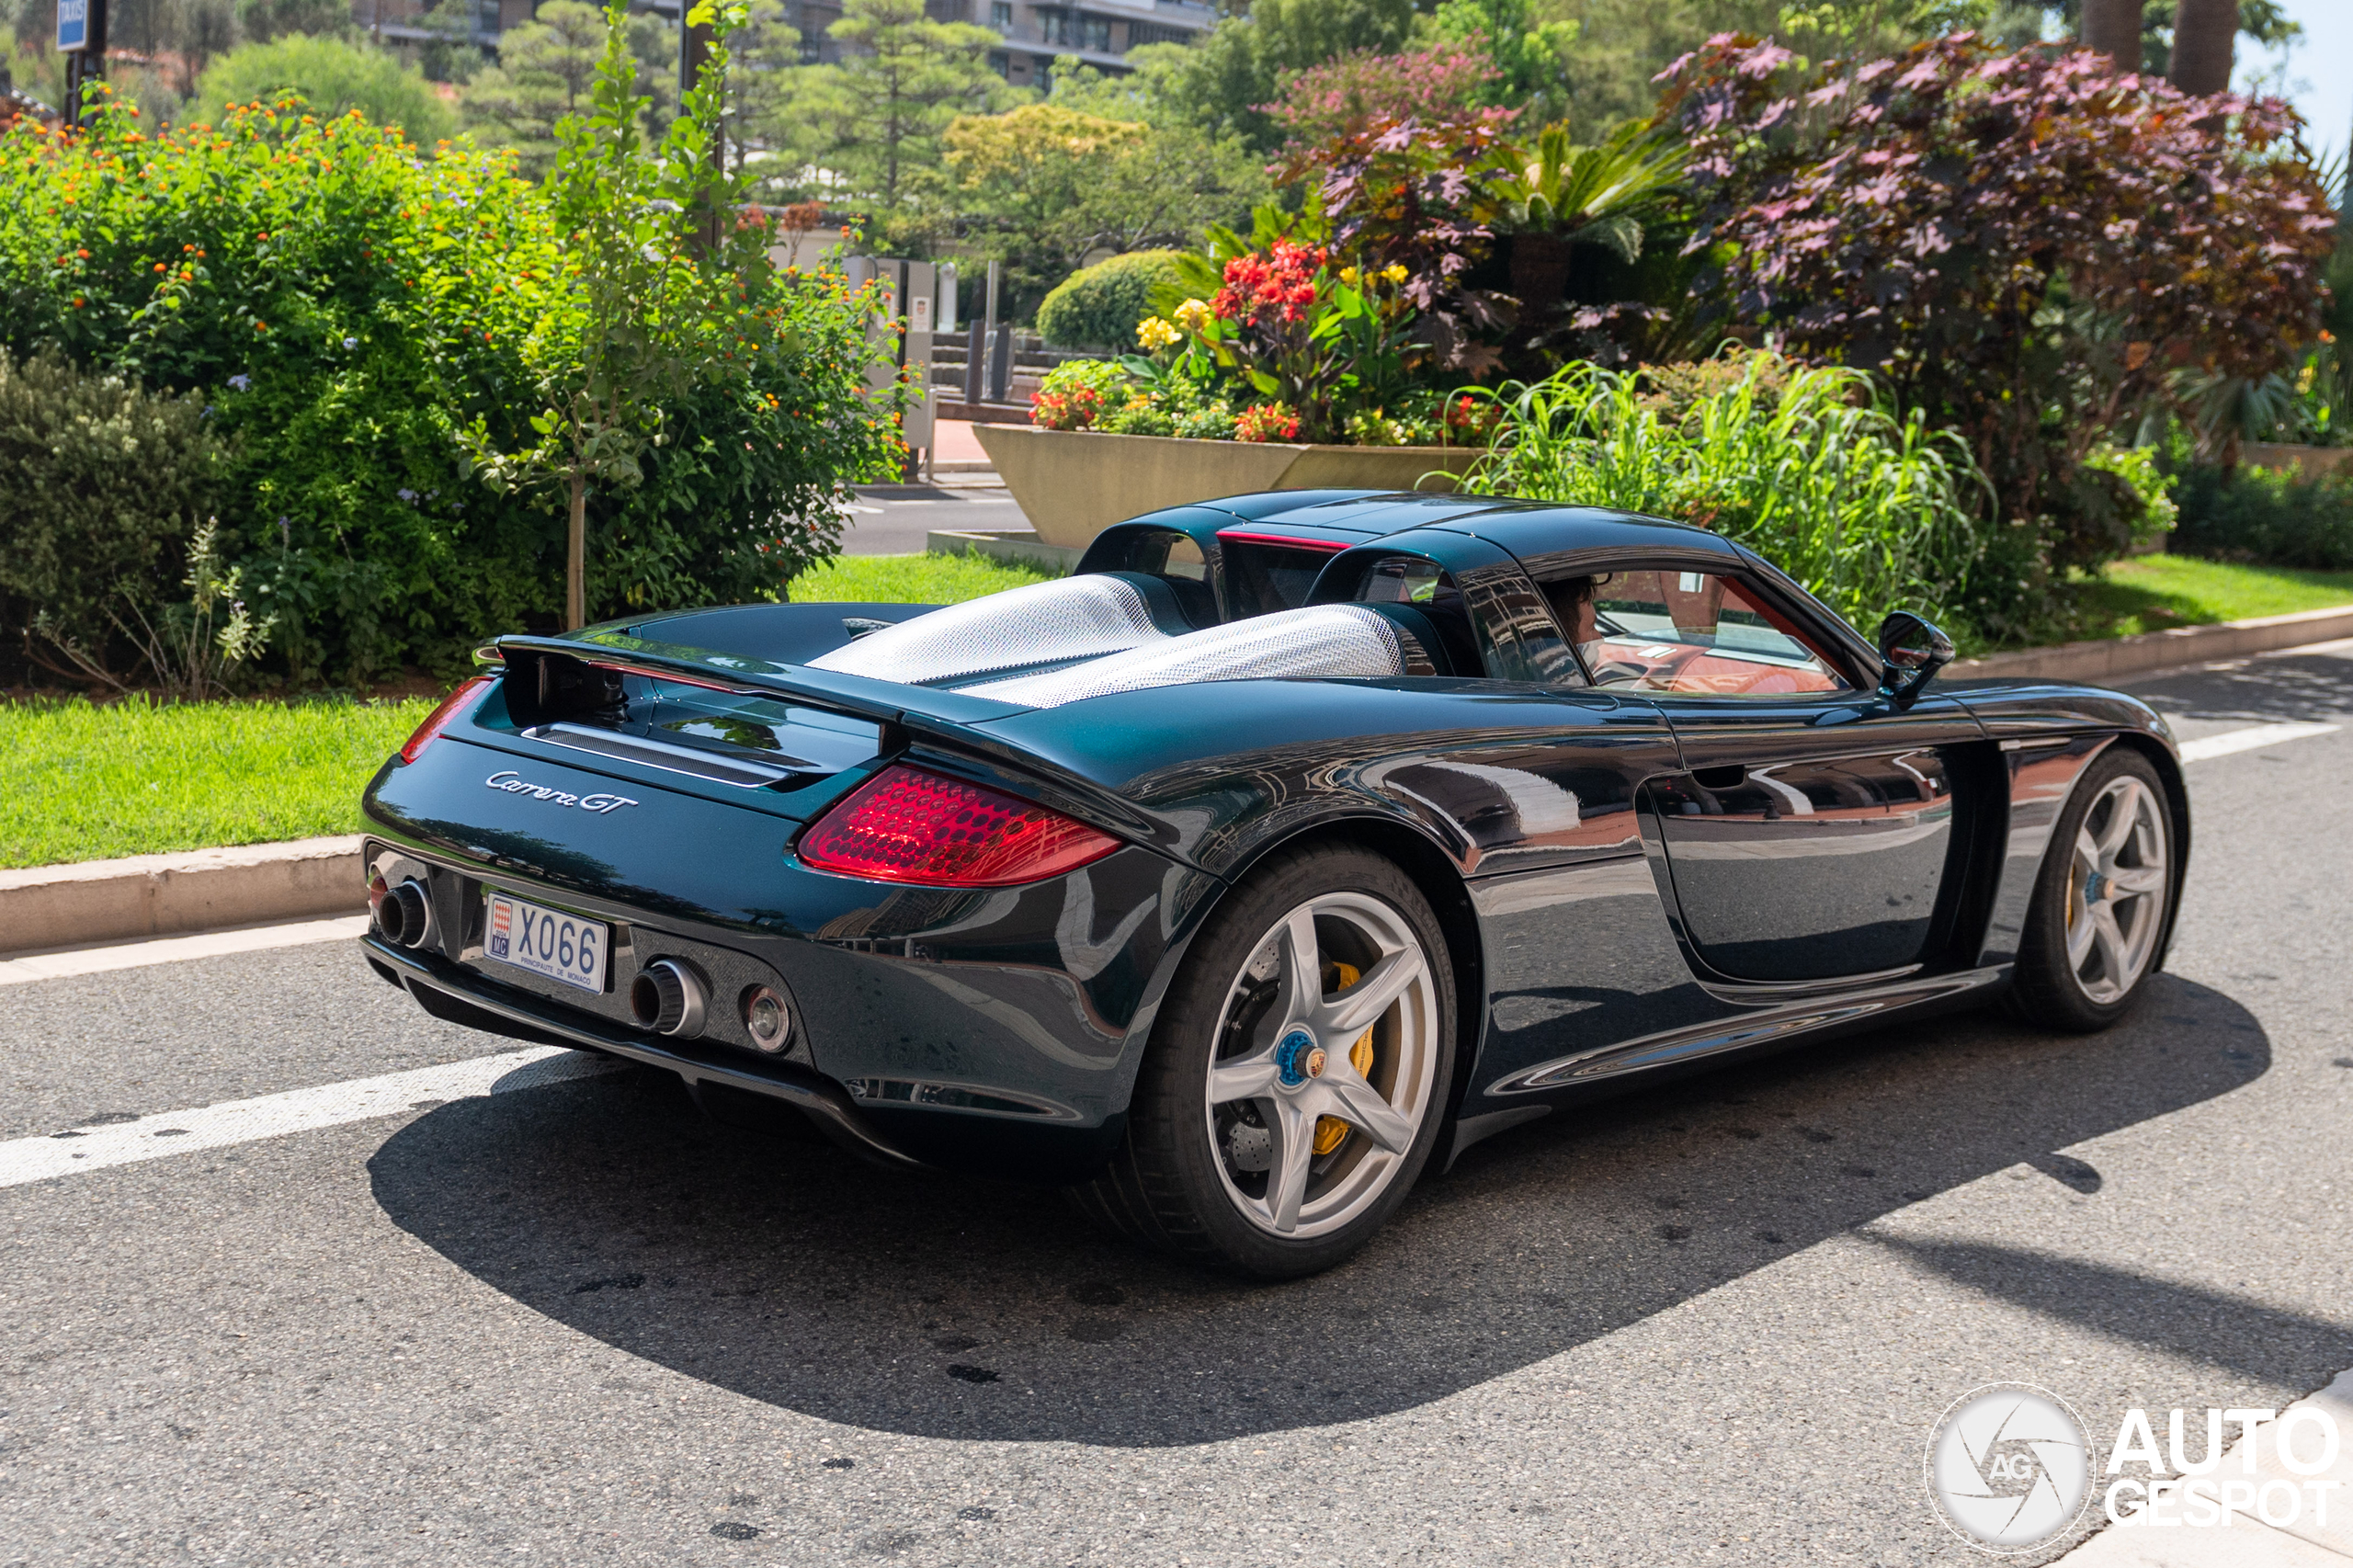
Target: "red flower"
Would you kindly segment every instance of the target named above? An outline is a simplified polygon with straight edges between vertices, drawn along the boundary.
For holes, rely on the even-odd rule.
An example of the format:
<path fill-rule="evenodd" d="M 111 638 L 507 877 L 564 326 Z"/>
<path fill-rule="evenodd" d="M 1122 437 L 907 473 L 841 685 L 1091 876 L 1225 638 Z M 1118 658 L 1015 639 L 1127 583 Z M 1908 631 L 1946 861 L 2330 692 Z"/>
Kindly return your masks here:
<path fill-rule="evenodd" d="M 1267 324 L 1265 317 L 1271 312 L 1288 325 L 1305 320 L 1316 299 L 1316 278 L 1329 257 L 1325 249 L 1277 239 L 1264 256 L 1255 252 L 1228 261 L 1223 275 L 1223 286 L 1211 301 L 1211 309 L 1221 319 Z"/>

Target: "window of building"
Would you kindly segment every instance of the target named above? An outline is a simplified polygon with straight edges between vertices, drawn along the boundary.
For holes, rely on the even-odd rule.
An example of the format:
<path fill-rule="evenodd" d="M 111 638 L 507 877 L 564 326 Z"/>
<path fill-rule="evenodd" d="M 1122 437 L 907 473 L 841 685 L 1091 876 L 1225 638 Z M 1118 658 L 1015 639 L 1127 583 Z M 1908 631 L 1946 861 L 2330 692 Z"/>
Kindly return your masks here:
<path fill-rule="evenodd" d="M 989 27 L 1002 34 L 1009 33 L 1013 26 L 1013 7 L 1008 0 L 992 0 L 989 15 Z"/>

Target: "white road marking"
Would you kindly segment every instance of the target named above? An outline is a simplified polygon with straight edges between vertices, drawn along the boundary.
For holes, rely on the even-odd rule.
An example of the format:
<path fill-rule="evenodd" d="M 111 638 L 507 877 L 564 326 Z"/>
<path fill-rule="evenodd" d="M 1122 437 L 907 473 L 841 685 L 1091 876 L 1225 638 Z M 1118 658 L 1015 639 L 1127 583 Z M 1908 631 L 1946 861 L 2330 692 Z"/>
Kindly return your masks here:
<path fill-rule="evenodd" d="M 2298 722 L 2264 724 L 2207 736 L 2181 744 L 2180 756 L 2184 763 L 2200 761 L 2273 744 L 2337 732 L 2338 724 Z"/>
<path fill-rule="evenodd" d="M 551 1047 L 531 1047 L 490 1056 L 191 1109 L 153 1114 L 131 1120 L 0 1142 L 0 1187 L 396 1115 L 458 1099 L 507 1093 L 615 1071 L 627 1064 L 597 1054 Z"/>
<path fill-rule="evenodd" d="M 145 939 L 0 960 L 0 986 L 357 937 L 368 930 L 369 917 L 362 915 L 253 926 L 188 936 Z"/>

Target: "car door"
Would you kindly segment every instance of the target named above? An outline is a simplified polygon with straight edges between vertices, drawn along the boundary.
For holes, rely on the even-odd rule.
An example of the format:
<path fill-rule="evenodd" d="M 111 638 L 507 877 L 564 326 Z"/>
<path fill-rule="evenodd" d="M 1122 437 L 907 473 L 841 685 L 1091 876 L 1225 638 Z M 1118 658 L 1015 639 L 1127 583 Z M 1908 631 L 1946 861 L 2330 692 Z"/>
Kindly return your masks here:
<path fill-rule="evenodd" d="M 1958 703 L 1931 692 L 1910 710 L 1897 712 L 1861 687 L 1865 672 L 1845 668 L 1831 638 L 1807 626 L 1802 610 L 1744 573 L 1631 562 L 1618 570 L 1541 585 L 1597 687 L 1643 697 L 1665 716 L 1678 744 L 1683 771 L 1649 783 L 1643 802 L 1682 938 L 1704 978 L 1771 984 L 1821 983 L 1904 970 L 1927 957 L 1943 898 L 1958 896 L 1963 845 L 1957 844 L 1954 746 L 1983 738 L 1973 718 Z"/>

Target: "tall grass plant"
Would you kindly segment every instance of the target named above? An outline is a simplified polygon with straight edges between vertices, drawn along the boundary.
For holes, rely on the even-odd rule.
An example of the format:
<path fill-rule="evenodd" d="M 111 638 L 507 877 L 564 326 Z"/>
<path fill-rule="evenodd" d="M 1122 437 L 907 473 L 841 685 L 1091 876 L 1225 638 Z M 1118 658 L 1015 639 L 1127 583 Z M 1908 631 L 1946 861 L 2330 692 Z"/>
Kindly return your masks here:
<path fill-rule="evenodd" d="M 1797 366 L 1770 354 L 1755 354 L 1728 385 L 1675 399 L 1648 390 L 1643 375 L 1575 362 L 1545 379 L 1469 394 L 1494 399 L 1502 415 L 1492 449 L 1472 477 L 1472 488 L 1529 498 L 1616 508 L 1688 522 L 1730 536 L 1780 566 L 1843 617 L 1867 630 L 1888 610 L 1904 607 L 1947 621 L 1957 619 L 1982 545 L 1979 523 L 1987 497 L 1984 481 L 1958 437 L 1928 428 L 1918 414 L 1897 417 L 1877 400 L 1870 380 L 1857 370 Z"/>

